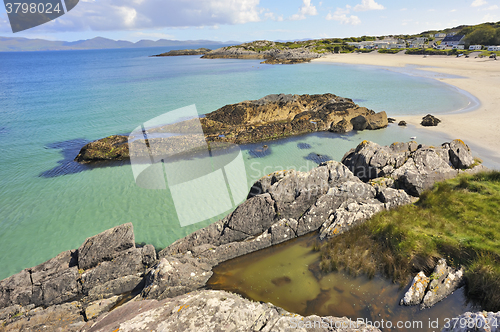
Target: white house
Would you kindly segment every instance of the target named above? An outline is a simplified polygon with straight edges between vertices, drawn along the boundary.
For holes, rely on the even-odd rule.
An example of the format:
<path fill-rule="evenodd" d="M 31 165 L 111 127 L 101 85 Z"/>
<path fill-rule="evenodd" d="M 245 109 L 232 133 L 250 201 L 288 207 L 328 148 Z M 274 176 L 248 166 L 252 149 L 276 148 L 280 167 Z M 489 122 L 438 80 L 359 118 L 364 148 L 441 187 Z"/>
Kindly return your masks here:
<path fill-rule="evenodd" d="M 500 51 L 500 46 L 488 46 L 487 50 L 490 51 Z"/>
<path fill-rule="evenodd" d="M 469 48 L 469 50 L 480 50 L 482 49 L 482 45 L 470 45 Z"/>
<path fill-rule="evenodd" d="M 445 38 L 446 36 L 446 34 L 444 33 L 438 33 L 433 36 L 436 38 Z"/>
<path fill-rule="evenodd" d="M 464 45 L 462 44 L 458 45 L 455 45 L 451 48 L 454 49 L 464 50 Z"/>

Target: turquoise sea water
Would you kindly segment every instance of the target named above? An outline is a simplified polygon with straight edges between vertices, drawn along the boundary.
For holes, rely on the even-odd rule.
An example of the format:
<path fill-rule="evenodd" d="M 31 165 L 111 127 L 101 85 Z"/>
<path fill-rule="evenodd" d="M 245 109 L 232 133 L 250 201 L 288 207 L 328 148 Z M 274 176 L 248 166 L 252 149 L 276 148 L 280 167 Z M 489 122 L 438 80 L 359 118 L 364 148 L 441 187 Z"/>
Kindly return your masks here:
<path fill-rule="evenodd" d="M 151 58 L 147 56 L 169 50 L 161 49 L 100 50 L 18 53 L 0 53 L 0 279 L 46 260 L 65 250 L 76 248 L 88 237 L 122 223 L 133 222 L 137 242 L 153 243 L 159 249 L 219 218 L 184 227 L 179 225 L 168 190 L 148 190 L 136 186 L 130 165 L 107 167 L 82 167 L 71 161 L 86 142 L 117 133 L 126 134 L 145 121 L 177 108 L 195 104 L 200 114 L 210 112 L 226 104 L 260 98 L 271 93 L 313 94 L 329 92 L 353 99 L 361 105 L 390 114 L 410 114 L 450 112 L 465 107 L 470 101 L 455 89 L 432 79 L 411 76 L 372 67 L 357 67 L 315 63 L 287 66 L 262 65 L 257 60 L 207 60 L 196 57 L 173 57 Z M 321 154 L 339 161 L 346 151 L 365 139 L 384 144 L 407 140 L 414 135 L 422 143 L 438 145 L 444 141 L 441 137 L 424 136 L 416 129 L 393 126 L 383 130 L 341 136 L 329 133 L 312 134 L 269 143 L 269 154 L 260 158 L 252 157 L 251 150 L 262 145 L 242 146 L 249 183 L 266 174 L 279 169 L 294 168 L 306 170 L 318 164 L 306 158 L 309 154 Z M 298 143 L 307 143 L 311 148 L 299 150 Z"/>

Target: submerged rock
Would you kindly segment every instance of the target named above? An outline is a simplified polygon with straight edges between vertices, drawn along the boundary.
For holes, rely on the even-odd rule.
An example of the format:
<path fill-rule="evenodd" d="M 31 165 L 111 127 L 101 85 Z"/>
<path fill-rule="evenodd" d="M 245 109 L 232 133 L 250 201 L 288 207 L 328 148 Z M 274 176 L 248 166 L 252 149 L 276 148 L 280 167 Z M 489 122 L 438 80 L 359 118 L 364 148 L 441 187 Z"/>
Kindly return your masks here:
<path fill-rule="evenodd" d="M 310 149 L 311 147 L 311 145 L 307 143 L 298 143 L 297 146 L 299 149 Z"/>
<path fill-rule="evenodd" d="M 430 114 L 429 114 L 422 118 L 421 125 L 424 126 L 436 126 L 442 121 Z"/>
<path fill-rule="evenodd" d="M 308 154 L 304 159 L 312 161 L 318 164 L 328 161 L 333 159 L 327 155 L 323 155 L 312 152 L 313 153 Z"/>
<path fill-rule="evenodd" d="M 399 126 L 407 126 L 407 122 L 403 120 L 399 122 L 398 125 Z"/>

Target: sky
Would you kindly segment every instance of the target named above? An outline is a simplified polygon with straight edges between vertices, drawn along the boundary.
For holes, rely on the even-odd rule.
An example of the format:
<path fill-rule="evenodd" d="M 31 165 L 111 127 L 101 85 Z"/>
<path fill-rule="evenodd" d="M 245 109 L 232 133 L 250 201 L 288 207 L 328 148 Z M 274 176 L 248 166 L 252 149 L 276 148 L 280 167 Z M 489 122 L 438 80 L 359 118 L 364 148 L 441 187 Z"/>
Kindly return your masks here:
<path fill-rule="evenodd" d="M 446 28 L 464 24 L 468 25 L 500 21 L 500 0 L 424 0 L 414 1 L 392 0 L 179 0 L 80 0 L 77 6 L 68 13 L 48 23 L 17 33 L 12 33 L 4 5 L 0 9 L 0 37 L 19 37 L 71 41 L 94 38 L 98 36 L 118 40 L 126 40 L 134 42 L 143 39 L 206 40 L 243 42 L 263 39 L 272 40 L 291 40 L 370 35 L 412 34 L 430 30 Z"/>

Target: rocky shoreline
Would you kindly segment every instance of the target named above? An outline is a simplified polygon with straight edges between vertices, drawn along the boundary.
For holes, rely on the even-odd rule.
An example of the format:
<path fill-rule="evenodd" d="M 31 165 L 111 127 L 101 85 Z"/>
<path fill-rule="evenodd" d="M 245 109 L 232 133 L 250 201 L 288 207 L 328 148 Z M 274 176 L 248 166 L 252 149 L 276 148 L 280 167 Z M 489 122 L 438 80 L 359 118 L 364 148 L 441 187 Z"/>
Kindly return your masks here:
<path fill-rule="evenodd" d="M 323 55 L 303 46 L 295 48 L 279 48 L 275 42 L 265 41 L 256 41 L 251 43 L 245 43 L 240 45 L 223 47 L 212 51 L 205 54 L 202 58 L 211 59 L 227 58 L 232 59 L 265 59 L 262 63 L 271 64 L 292 64 L 309 62 L 313 59 L 321 57 Z"/>
<path fill-rule="evenodd" d="M 313 132 L 328 131 L 339 133 L 345 133 L 354 130 L 373 130 L 384 128 L 388 125 L 387 116 L 385 112 L 376 113 L 372 110 L 359 106 L 349 99 L 326 93 L 327 94 L 310 95 L 272 94 L 257 100 L 248 101 L 227 105 L 198 119 L 186 120 L 178 123 L 147 129 L 145 135 L 175 132 L 176 136 L 158 138 L 138 139 L 132 143 L 128 143 L 128 136 L 114 135 L 89 143 L 82 148 L 75 161 L 86 163 L 107 160 L 122 160 L 130 158 L 129 144 L 148 145 L 151 149 L 158 148 L 166 149 L 176 146 L 200 146 L 200 144 L 189 144 L 199 138 L 191 133 L 199 131 L 200 122 L 207 143 L 210 149 L 214 149 L 232 144 L 245 144 L 271 140 Z M 175 151 L 154 150 L 153 154 L 159 154 L 175 155 Z M 149 159 L 149 155 L 136 155 L 136 159 L 145 158 Z M 133 151 L 145 151 L 141 147 Z M 197 152 L 191 149 L 190 152 Z"/>
<path fill-rule="evenodd" d="M 155 55 L 152 55 L 152 57 L 174 56 L 178 56 L 197 55 L 203 55 L 207 53 L 211 52 L 211 50 L 206 48 L 200 48 L 196 49 L 192 49 L 176 50 L 171 50 L 171 51 Z"/>
<path fill-rule="evenodd" d="M 118 327 L 125 330 L 138 326 L 142 329 L 155 330 L 168 327 L 178 330 L 195 331 L 211 331 L 235 325 L 245 329 L 283 331 L 289 327 L 286 317 L 294 317 L 302 321 L 335 321 L 349 323 L 347 318 L 340 318 L 311 316 L 304 318 L 269 304 L 259 304 L 222 291 L 207 291 L 202 289 L 212 274 L 212 268 L 221 262 L 274 245 L 317 230 L 321 239 L 334 237 L 365 221 L 377 212 L 413 202 L 421 193 L 435 182 L 466 172 L 474 173 L 485 169 L 480 165 L 475 165 L 470 149 L 459 139 L 436 148 L 420 145 L 415 142 L 393 144 L 385 147 L 366 141 L 344 155 L 342 162 L 328 161 L 306 173 L 293 170 L 275 172 L 257 181 L 245 201 L 226 217 L 175 242 L 158 253 L 152 245 L 136 246 L 132 223 L 119 226 L 87 239 L 78 249 L 64 252 L 42 264 L 22 271 L 0 282 L 0 331 L 11 331 L 48 328 L 52 331 L 112 331 Z M 425 306 L 430 306 L 444 298 L 462 283 L 456 278 L 457 274 L 440 261 L 436 266 L 437 282 L 450 279 L 455 282 L 443 288 L 444 292 L 432 292 L 424 297 L 422 292 L 412 292 L 404 304 L 419 304 L 422 299 Z M 416 286 L 417 282 L 426 281 L 425 274 L 410 287 L 420 290 L 434 284 L 428 280 L 425 286 Z M 379 331 L 371 327 L 357 325 L 357 331 Z M 193 326 L 198 321 L 207 323 L 202 326 Z M 326 327 L 316 331 L 334 331 Z M 126 305 L 118 306 L 127 299 L 131 299 Z M 347 328 L 341 331 L 356 330 Z"/>

